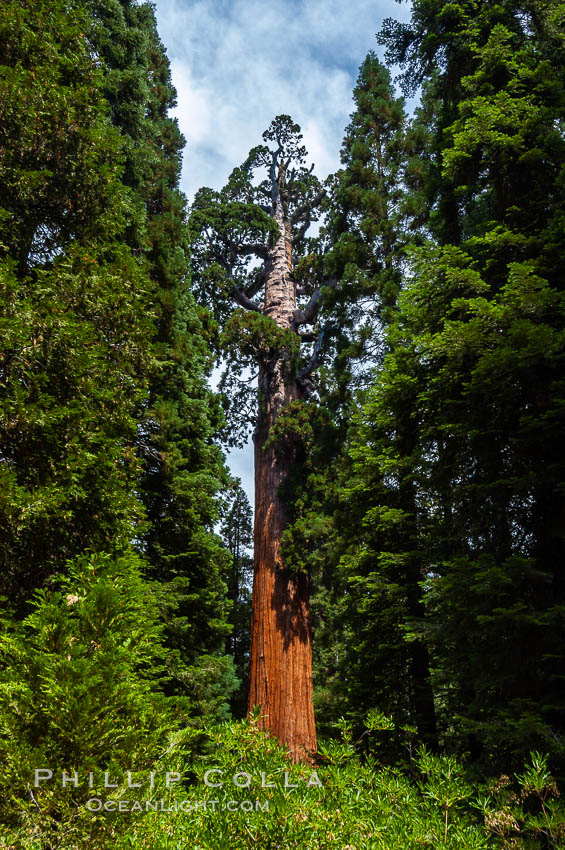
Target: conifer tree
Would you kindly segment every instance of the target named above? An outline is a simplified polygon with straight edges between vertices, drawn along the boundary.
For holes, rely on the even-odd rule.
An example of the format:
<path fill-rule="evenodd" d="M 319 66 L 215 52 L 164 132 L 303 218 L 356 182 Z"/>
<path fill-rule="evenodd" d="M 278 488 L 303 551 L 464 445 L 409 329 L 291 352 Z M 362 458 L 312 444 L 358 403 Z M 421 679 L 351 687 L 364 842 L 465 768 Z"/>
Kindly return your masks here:
<path fill-rule="evenodd" d="M 119 135 L 110 122 L 102 92 L 103 71 L 93 56 L 89 35 L 90 20 L 83 7 L 62 2 L 27 4 L 13 1 L 0 8 L 0 179 L 3 187 L 0 216 L 0 268 L 3 306 L 0 390 L 2 395 L 0 524 L 3 592 L 21 602 L 51 574 L 85 549 L 122 553 L 138 530 L 142 512 L 134 494 L 139 471 L 135 456 L 136 415 L 147 388 L 149 366 L 147 349 L 152 330 L 149 312 L 150 284 L 142 262 L 135 258 L 122 238 L 129 218 L 130 198 L 122 182 L 123 150 Z"/>
<path fill-rule="evenodd" d="M 147 259 L 155 331 L 151 346 L 152 359 L 147 402 L 139 412 L 138 453 L 144 466 L 139 491 L 149 520 L 141 539 L 141 549 L 153 567 L 153 574 L 163 585 L 169 640 L 178 651 L 180 666 L 175 675 L 199 693 L 204 704 L 202 670 L 214 671 L 229 697 L 229 663 L 221 657 L 228 628 L 224 575 L 229 561 L 213 528 L 217 518 L 216 493 L 228 480 L 219 449 L 212 440 L 223 418 L 218 400 L 205 383 L 212 364 L 207 340 L 206 315 L 197 309 L 190 289 L 184 195 L 179 191 L 181 156 L 184 140 L 175 121 L 167 113 L 177 103 L 168 60 L 157 32 L 154 12 L 150 5 L 133 3 L 128 0 L 96 0 L 92 5 L 96 23 L 94 35 L 96 45 L 107 66 L 103 88 L 111 106 L 113 122 L 121 130 L 126 156 L 124 182 L 130 188 L 134 211 L 127 234 L 128 245 Z"/>
<path fill-rule="evenodd" d="M 263 136 L 265 144 L 253 149 L 244 164 L 233 171 L 228 184 L 220 193 L 203 188 L 196 196 L 191 218 L 194 266 L 202 296 L 216 306 L 216 315 L 223 324 L 223 347 L 231 355 L 228 380 L 234 384 L 238 366 L 251 366 L 258 371 L 259 398 L 255 416 L 255 497 L 253 609 L 251 634 L 249 710 L 260 704 L 263 724 L 288 746 L 296 760 L 317 749 L 312 698 L 311 651 L 311 626 L 309 604 L 309 578 L 306 572 L 287 569 L 281 553 L 281 539 L 287 523 L 287 509 L 281 489 L 290 474 L 303 423 L 303 401 L 312 389 L 312 375 L 318 366 L 327 327 L 315 328 L 325 284 L 335 285 L 323 278 L 318 257 L 306 254 L 306 233 L 321 204 L 324 191 L 310 169 L 305 167 L 306 154 L 298 127 L 285 115 L 277 117 Z M 300 346 L 311 343 L 306 356 L 301 353 Z M 252 180 L 256 173 L 263 178 L 257 186 Z M 314 324 L 314 332 L 303 332 L 303 327 Z M 252 256 L 259 264 L 249 263 Z"/>
<path fill-rule="evenodd" d="M 251 584 L 253 572 L 253 527 L 251 506 L 238 478 L 228 509 L 221 527 L 221 534 L 232 559 L 227 574 L 228 598 L 231 603 L 230 620 L 232 631 L 226 642 L 226 652 L 233 657 L 236 674 L 241 682 L 238 691 L 232 698 L 231 705 L 234 716 L 242 717 L 246 714 L 249 667 L 251 604 Z"/>
<path fill-rule="evenodd" d="M 345 134 L 341 152 L 342 168 L 336 175 L 331 201 L 328 227 L 331 249 L 331 257 L 341 278 L 345 274 L 353 278 L 361 276 L 362 291 L 365 297 L 371 296 L 376 303 L 376 316 L 374 322 L 386 320 L 390 308 L 395 306 L 401 280 L 402 250 L 407 239 L 403 184 L 407 153 L 403 99 L 395 97 L 389 72 L 371 51 L 362 63 L 353 93 L 355 108 Z M 372 330 L 378 334 L 378 326 Z"/>
<path fill-rule="evenodd" d="M 565 149 L 559 124 L 563 106 L 563 71 L 554 51 L 561 36 L 550 4 L 438 3 L 415 3 L 412 22 L 404 30 L 389 26 L 385 34 L 391 57 L 406 61 L 408 75 L 424 68 L 423 108 L 416 122 L 427 153 L 419 187 L 427 190 L 424 224 L 435 238 L 412 256 L 412 279 L 389 337 L 391 351 L 366 407 L 357 453 L 381 473 L 385 491 L 370 507 L 380 529 L 391 535 L 399 521 L 396 501 L 404 481 L 415 489 L 413 520 L 422 557 L 421 578 L 429 616 L 409 627 L 409 634 L 426 640 L 434 655 L 436 700 L 442 708 L 443 734 L 452 734 L 454 716 L 461 744 L 485 761 L 501 764 L 538 746 L 562 760 L 563 713 L 557 693 L 561 667 L 563 583 L 558 565 L 563 559 L 563 452 L 555 430 L 562 427 L 563 285 L 558 270 L 563 262 L 563 239 L 556 234 L 563 215 L 562 177 Z M 410 557 L 409 537 L 402 540 L 398 555 Z"/>

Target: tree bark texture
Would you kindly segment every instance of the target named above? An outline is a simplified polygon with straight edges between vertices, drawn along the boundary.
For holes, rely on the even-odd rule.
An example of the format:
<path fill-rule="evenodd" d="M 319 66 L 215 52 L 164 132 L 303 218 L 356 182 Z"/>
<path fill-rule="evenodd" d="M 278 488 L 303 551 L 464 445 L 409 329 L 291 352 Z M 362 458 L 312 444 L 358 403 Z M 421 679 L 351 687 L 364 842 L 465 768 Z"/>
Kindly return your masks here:
<path fill-rule="evenodd" d="M 289 749 L 295 761 L 307 760 L 317 747 L 313 702 L 312 667 L 312 632 L 309 605 L 309 576 L 303 573 L 291 573 L 283 564 L 280 552 L 281 537 L 286 525 L 285 509 L 279 491 L 293 460 L 277 452 L 275 446 L 265 444 L 281 410 L 301 395 L 287 355 L 282 351 L 275 363 L 261 368 L 259 376 L 260 399 L 258 423 L 254 437 L 255 454 L 254 580 L 251 630 L 249 712 L 254 706 L 261 705 L 260 727 L 269 730 Z M 279 199 L 273 211 L 281 232 L 267 259 L 264 312 L 281 328 L 292 329 L 296 305 L 296 288 L 292 276 L 291 242 L 289 230 Z"/>

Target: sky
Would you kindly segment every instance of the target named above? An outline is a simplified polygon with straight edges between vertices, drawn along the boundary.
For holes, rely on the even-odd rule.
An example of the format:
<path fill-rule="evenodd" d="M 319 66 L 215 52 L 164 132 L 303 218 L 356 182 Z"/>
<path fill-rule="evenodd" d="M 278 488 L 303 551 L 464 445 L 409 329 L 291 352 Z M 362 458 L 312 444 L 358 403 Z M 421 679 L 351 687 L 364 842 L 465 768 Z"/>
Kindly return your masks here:
<path fill-rule="evenodd" d="M 173 82 L 177 90 L 178 104 L 174 112 L 187 143 L 184 155 L 181 187 L 190 202 L 199 186 L 222 188 L 233 168 L 244 161 L 250 148 L 261 143 L 261 135 L 276 115 L 287 114 L 300 124 L 315 172 L 321 180 L 339 167 L 341 142 L 353 108 L 352 93 L 359 66 L 370 49 L 383 56 L 375 37 L 385 17 L 408 20 L 410 5 L 389 0 L 155 0 L 159 34 L 170 59 Z M 253 453 L 250 447 L 230 454 L 228 461 L 233 474 L 241 478 L 249 499 L 253 502 Z"/>

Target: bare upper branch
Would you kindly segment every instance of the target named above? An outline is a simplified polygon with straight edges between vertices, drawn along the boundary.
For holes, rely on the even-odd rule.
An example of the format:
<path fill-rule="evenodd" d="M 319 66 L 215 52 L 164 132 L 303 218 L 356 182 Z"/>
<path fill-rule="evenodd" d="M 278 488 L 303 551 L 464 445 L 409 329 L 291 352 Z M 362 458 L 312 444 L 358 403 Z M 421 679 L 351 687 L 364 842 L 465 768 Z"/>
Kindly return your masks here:
<path fill-rule="evenodd" d="M 292 224 L 305 220 L 309 223 L 310 214 L 314 208 L 318 206 L 324 198 L 326 193 L 324 189 L 321 189 L 314 197 L 300 205 L 292 214 L 290 220 Z"/>
<path fill-rule="evenodd" d="M 234 284 L 232 289 L 231 294 L 233 298 L 240 306 L 245 308 L 251 311 L 257 312 L 261 312 L 259 305 L 253 301 L 242 291 Z"/>
<path fill-rule="evenodd" d="M 307 364 L 299 371 L 298 378 L 300 382 L 306 381 L 310 375 L 314 373 L 320 364 L 322 356 L 322 348 L 325 336 L 330 332 L 335 331 L 335 326 L 328 324 L 324 324 L 319 333 L 310 358 Z"/>
<path fill-rule="evenodd" d="M 230 240 L 229 245 L 232 251 L 239 256 L 245 256 L 254 255 L 264 260 L 268 258 L 268 247 L 262 243 L 257 243 L 238 245 Z"/>
<path fill-rule="evenodd" d="M 313 322 L 318 312 L 323 289 L 325 287 L 335 288 L 337 285 L 337 280 L 331 280 L 317 288 L 311 297 L 310 300 L 304 309 L 295 310 L 294 315 L 294 324 L 297 326 Z"/>

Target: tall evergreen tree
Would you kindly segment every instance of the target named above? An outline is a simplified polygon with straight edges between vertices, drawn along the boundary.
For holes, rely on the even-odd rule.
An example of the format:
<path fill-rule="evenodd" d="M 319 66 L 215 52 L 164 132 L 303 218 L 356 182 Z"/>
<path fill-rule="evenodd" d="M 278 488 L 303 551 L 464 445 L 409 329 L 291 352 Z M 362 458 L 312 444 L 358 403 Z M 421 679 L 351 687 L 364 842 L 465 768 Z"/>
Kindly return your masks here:
<path fill-rule="evenodd" d="M 226 585 L 222 577 L 227 568 L 227 555 L 213 529 L 219 513 L 215 495 L 228 482 L 220 451 L 212 440 L 221 423 L 221 407 L 205 383 L 212 364 L 207 339 L 207 314 L 197 309 L 189 287 L 185 200 L 179 188 L 183 139 L 175 119 L 170 118 L 167 111 L 176 104 L 176 93 L 172 85 L 169 63 L 157 33 L 154 11 L 149 4 L 120 0 L 97 0 L 91 3 L 95 18 L 94 41 L 107 66 L 104 89 L 112 110 L 112 119 L 122 134 L 126 156 L 124 181 L 131 190 L 134 210 L 127 236 L 128 243 L 145 257 L 150 278 L 155 331 L 151 347 L 152 358 L 148 402 L 140 412 L 137 449 L 143 465 L 140 493 L 149 520 L 140 545 L 163 587 L 170 644 L 178 650 L 180 666 L 175 675 L 200 692 L 204 669 L 212 671 L 229 696 L 229 664 L 220 658 L 227 631 Z"/>
<path fill-rule="evenodd" d="M 324 193 L 318 181 L 304 164 L 306 155 L 298 128 L 288 116 L 278 116 L 263 136 L 265 144 L 252 150 L 246 162 L 232 173 L 229 183 L 219 194 L 203 188 L 197 195 L 191 219 L 194 236 L 194 263 L 203 296 L 216 305 L 216 314 L 224 324 L 223 342 L 226 351 L 232 353 L 230 380 L 234 380 L 239 365 L 258 367 L 259 400 L 255 431 L 255 501 L 253 615 L 251 637 L 249 709 L 260 704 L 264 724 L 288 745 L 297 760 L 317 748 L 312 699 L 311 654 L 311 629 L 309 605 L 309 578 L 306 572 L 286 569 L 281 552 L 281 539 L 287 523 L 287 509 L 281 489 L 292 471 L 297 437 L 301 438 L 302 401 L 311 389 L 311 377 L 318 364 L 326 328 L 301 336 L 303 326 L 315 324 L 323 294 L 318 259 L 306 253 L 306 233 L 320 206 Z M 300 344 L 314 341 L 305 358 L 301 353 Z M 265 179 L 257 185 L 252 181 L 255 172 Z M 250 264 L 249 257 L 257 257 L 259 266 Z M 262 301 L 254 299 L 262 291 Z"/>
<path fill-rule="evenodd" d="M 230 501 L 229 508 L 221 526 L 221 534 L 232 559 L 227 574 L 228 596 L 232 606 L 230 613 L 230 624 L 233 629 L 226 642 L 226 651 L 234 660 L 235 670 L 240 682 L 239 690 L 232 698 L 231 705 L 234 716 L 242 717 L 246 714 L 249 667 L 251 605 L 251 586 L 253 571 L 253 520 L 251 506 L 240 481 L 236 480 L 233 495 Z"/>
<path fill-rule="evenodd" d="M 0 497 L 2 591 L 20 600 L 84 549 L 121 553 L 138 530 L 142 512 L 134 494 L 139 471 L 135 455 L 136 415 L 147 388 L 149 368 L 147 349 L 152 331 L 149 313 L 150 283 L 143 264 L 123 242 L 129 216 L 130 198 L 122 182 L 123 146 L 118 133 L 111 125 L 102 93 L 103 72 L 92 53 L 88 37 L 90 20 L 83 7 L 62 2 L 29 4 L 15 1 L 3 4 L 0 13 L 0 178 L 3 187 L 0 217 L 0 265 L 3 310 L 0 390 L 2 395 Z"/>
<path fill-rule="evenodd" d="M 330 205 L 328 226 L 331 248 L 331 258 L 341 279 L 346 275 L 361 284 L 364 297 L 372 296 L 375 303 L 373 322 L 382 322 L 396 303 L 401 281 L 403 247 L 407 240 L 403 184 L 407 155 L 407 148 L 403 99 L 395 97 L 389 72 L 371 51 L 362 64 L 353 93 L 355 108 L 345 134 L 341 152 L 342 169 L 337 173 Z M 379 329 L 372 327 L 373 337 Z"/>
<path fill-rule="evenodd" d="M 563 423 L 563 287 L 560 275 L 564 246 L 558 228 L 564 217 L 562 180 L 565 150 L 561 128 L 564 99 L 562 64 L 554 52 L 560 37 L 554 7 L 544 3 L 415 3 L 412 23 L 404 28 L 388 26 L 385 37 L 393 57 L 407 62 L 408 75 L 423 67 L 423 108 L 416 121 L 427 152 L 421 172 L 428 197 L 422 222 L 435 239 L 413 254 L 411 282 L 388 338 L 392 350 L 367 404 L 356 451 L 366 470 L 374 467 L 384 487 L 369 509 L 379 534 L 392 535 L 408 518 L 414 527 L 421 559 L 420 576 L 430 617 L 406 624 L 409 635 L 426 641 L 433 651 L 436 693 L 444 734 L 458 740 L 478 757 L 500 763 L 534 747 L 546 748 L 562 759 L 563 712 L 558 695 L 563 659 L 561 652 L 563 585 L 560 566 L 564 553 L 562 485 L 565 459 L 555 435 Z M 405 484 L 414 492 L 413 510 L 398 512 L 398 499 Z M 402 535 L 396 557 L 411 558 L 413 534 Z"/>

